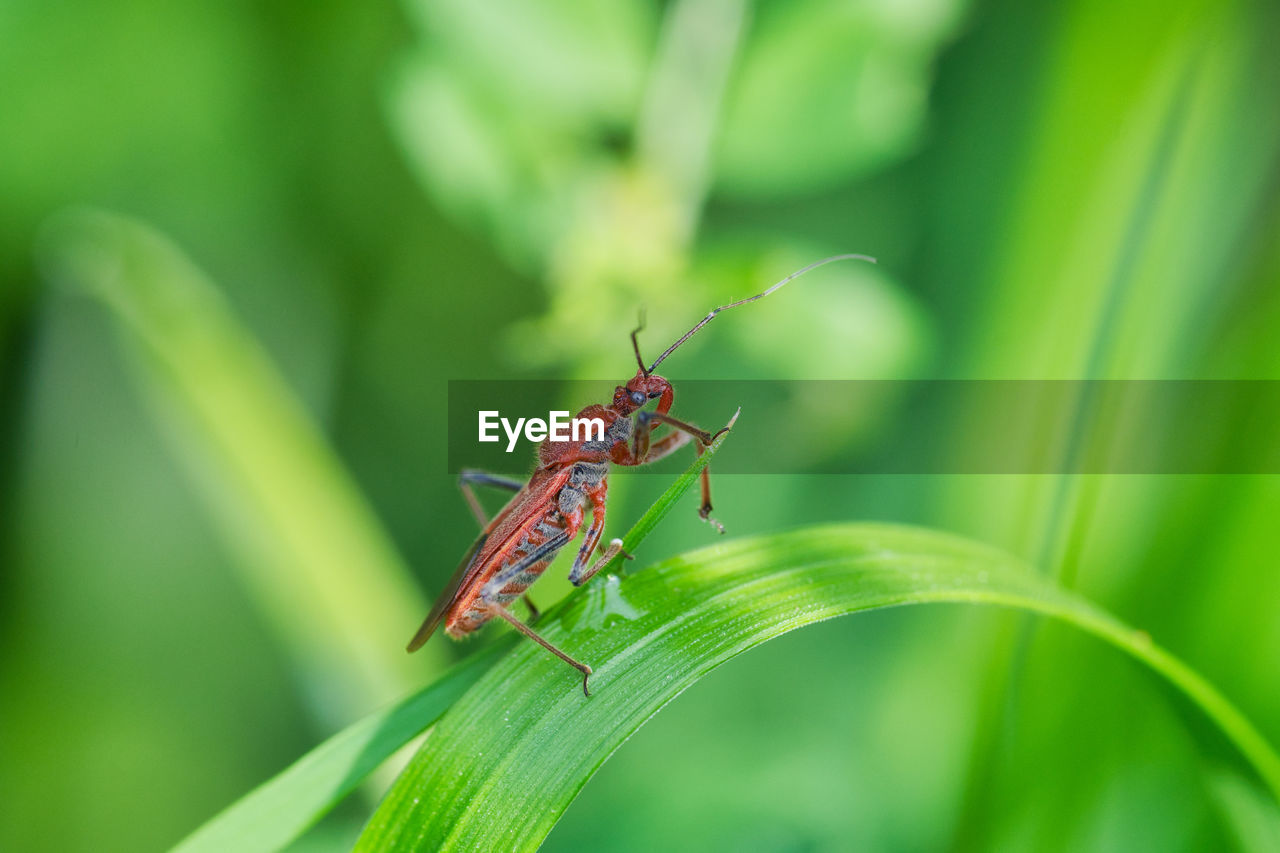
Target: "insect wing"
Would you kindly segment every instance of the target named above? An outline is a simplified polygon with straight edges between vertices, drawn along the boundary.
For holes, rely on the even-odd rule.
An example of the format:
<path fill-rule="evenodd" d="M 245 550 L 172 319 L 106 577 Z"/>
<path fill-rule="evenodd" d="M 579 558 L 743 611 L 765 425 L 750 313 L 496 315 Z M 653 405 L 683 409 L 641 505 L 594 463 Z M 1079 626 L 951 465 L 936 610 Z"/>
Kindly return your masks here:
<path fill-rule="evenodd" d="M 487 532 L 478 537 L 464 556 L 460 564 L 444 590 L 437 599 L 430 612 L 408 645 L 406 650 L 412 653 L 426 643 L 449 608 L 457 598 L 459 590 L 474 574 L 473 569 L 488 537 Z"/>
<path fill-rule="evenodd" d="M 533 519 L 545 511 L 548 503 L 569 478 L 570 469 L 566 468 L 537 483 L 537 475 L 492 521 L 467 552 L 445 589 L 437 599 L 428 616 L 407 646 L 407 651 L 412 652 L 424 645 L 451 607 L 466 594 L 481 575 L 484 567 L 500 554 L 505 553 L 511 542 Z M 495 547 L 486 548 L 491 539 Z"/>

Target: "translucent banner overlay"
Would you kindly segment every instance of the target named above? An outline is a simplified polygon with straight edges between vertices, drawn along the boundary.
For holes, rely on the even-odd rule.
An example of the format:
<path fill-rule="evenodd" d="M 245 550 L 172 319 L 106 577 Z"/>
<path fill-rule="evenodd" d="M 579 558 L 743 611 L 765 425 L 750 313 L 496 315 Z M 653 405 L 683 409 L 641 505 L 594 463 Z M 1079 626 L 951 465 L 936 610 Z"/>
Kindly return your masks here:
<path fill-rule="evenodd" d="M 970 475 L 977 474 L 1280 474 L 1280 381 L 1189 381 L 847 380 L 797 381 L 694 380 L 672 382 L 677 396 L 670 414 L 714 432 L 741 406 L 742 415 L 714 464 L 718 473 Z M 450 380 L 448 394 L 448 472 L 472 468 L 525 474 L 533 468 L 538 443 L 527 440 L 523 426 L 512 447 L 511 432 L 522 419 L 549 420 L 552 411 L 574 416 L 588 404 L 609 404 L 616 382 Z M 653 467 L 632 470 L 677 471 L 686 467 L 694 451 L 685 449 Z M 480 412 L 488 412 L 489 434 L 499 440 L 480 442 Z"/>

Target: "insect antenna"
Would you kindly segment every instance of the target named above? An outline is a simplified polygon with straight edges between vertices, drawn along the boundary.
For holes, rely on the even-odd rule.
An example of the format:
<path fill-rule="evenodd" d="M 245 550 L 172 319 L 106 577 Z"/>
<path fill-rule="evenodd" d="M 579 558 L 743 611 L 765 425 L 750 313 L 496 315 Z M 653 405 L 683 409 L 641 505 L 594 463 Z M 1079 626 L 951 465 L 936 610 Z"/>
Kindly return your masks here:
<path fill-rule="evenodd" d="M 638 325 L 631 333 L 631 339 L 637 362 L 642 373 L 647 377 L 650 373 L 645 367 L 640 351 L 638 340 L 638 335 L 645 327 L 645 312 L 642 306 L 638 313 Z"/>
<path fill-rule="evenodd" d="M 876 259 L 865 255 L 857 254 L 841 254 L 816 261 L 790 274 L 759 294 L 716 308 L 710 312 L 668 348 L 646 369 L 640 364 L 646 376 L 654 371 L 661 362 L 714 318 L 720 312 L 761 299 L 779 289 L 794 279 L 816 268 L 835 261 L 852 259 L 865 261 L 874 264 Z M 638 344 L 635 351 L 639 359 Z M 635 343 L 635 332 L 631 337 Z"/>

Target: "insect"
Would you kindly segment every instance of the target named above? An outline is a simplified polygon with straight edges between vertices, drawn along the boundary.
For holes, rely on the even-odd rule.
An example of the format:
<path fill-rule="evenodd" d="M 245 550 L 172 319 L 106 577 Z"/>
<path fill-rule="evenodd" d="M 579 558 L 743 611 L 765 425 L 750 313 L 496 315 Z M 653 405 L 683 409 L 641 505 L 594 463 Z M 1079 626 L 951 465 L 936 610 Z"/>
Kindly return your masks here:
<path fill-rule="evenodd" d="M 630 334 L 639 371 L 623 385 L 617 386 L 610 405 L 588 405 L 577 417 L 603 419 L 605 426 L 603 438 L 572 442 L 546 440 L 538 448 L 537 467 L 527 483 L 475 470 L 462 470 L 458 484 L 482 531 L 408 646 L 409 653 L 423 646 L 443 620 L 446 634 L 456 639 L 466 636 L 496 616 L 579 671 L 583 677 L 583 692 L 588 695 L 592 668 L 553 645 L 512 613 L 509 605 L 521 597 L 529 609 L 531 623 L 539 613 L 526 593 L 559 551 L 573 540 L 584 524 L 584 507 L 590 506 L 591 520 L 568 577 L 576 587 L 588 582 L 598 570 L 623 552 L 621 540 L 615 539 L 591 562 L 604 532 L 609 465 L 636 466 L 658 461 L 694 440 L 698 454 L 733 425 L 733 421 L 714 434 L 669 415 L 675 396 L 670 382 L 653 371 L 670 355 L 721 312 L 763 298 L 809 270 L 842 259 L 875 260 L 863 255 L 843 254 L 819 260 L 787 276 L 760 294 L 713 309 L 646 368 L 637 340 L 644 323 Z M 472 488 L 481 485 L 513 491 L 515 495 L 495 517 L 488 519 Z M 700 517 L 723 533 L 723 526 L 712 517 L 709 470 L 702 468 Z M 650 435 L 663 424 L 672 430 L 655 441 Z M 652 400 L 658 401 L 651 411 L 644 408 Z"/>

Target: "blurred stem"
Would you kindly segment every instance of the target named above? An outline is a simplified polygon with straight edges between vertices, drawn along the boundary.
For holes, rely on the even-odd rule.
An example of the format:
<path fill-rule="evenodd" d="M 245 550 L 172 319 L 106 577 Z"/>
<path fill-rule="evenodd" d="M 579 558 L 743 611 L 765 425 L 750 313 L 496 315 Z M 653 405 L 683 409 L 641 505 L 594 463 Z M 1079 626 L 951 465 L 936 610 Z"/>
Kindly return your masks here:
<path fill-rule="evenodd" d="M 1171 184 L 1172 160 L 1177 143 L 1189 134 L 1190 83 L 1196 71 L 1196 59 L 1191 57 L 1180 70 L 1180 78 L 1150 142 L 1139 185 L 1130 204 L 1130 214 L 1125 224 L 1124 237 L 1109 268 L 1093 337 L 1088 348 L 1082 376 L 1088 379 L 1102 379 L 1113 373 L 1123 307 L 1132 296 L 1135 268 L 1143 254 L 1151 249 L 1151 232 L 1163 190 Z M 1040 532 L 1036 563 L 1051 571 L 1058 582 L 1069 589 L 1076 586 L 1082 540 L 1091 523 L 1096 486 L 1083 481 L 1080 475 L 1069 474 L 1055 479 Z M 1099 394 L 1097 385 L 1086 382 L 1072 411 L 1063 471 L 1076 471 L 1088 450 L 1087 425 L 1098 418 Z"/>
<path fill-rule="evenodd" d="M 646 169 L 665 178 L 680 207 L 682 231 L 686 241 L 692 239 L 711 180 L 712 154 L 725 88 L 744 28 L 747 14 L 744 0 L 676 0 L 668 9 L 656 54 L 652 75 L 637 128 L 637 157 Z"/>
<path fill-rule="evenodd" d="M 101 298 L 118 321 L 123 345 L 133 354 L 140 388 L 160 409 L 182 459 L 221 518 L 227 539 L 238 553 L 241 578 L 303 670 L 306 685 L 327 722 L 340 722 L 401 695 L 433 668 L 402 653 L 403 645 L 425 609 L 410 576 L 381 526 L 306 411 L 249 332 L 240 325 L 218 291 L 177 248 L 147 226 L 102 212 L 77 212 L 63 217 L 50 228 L 43 258 L 50 273 Z"/>

